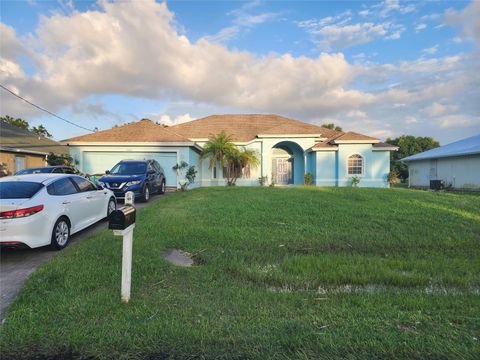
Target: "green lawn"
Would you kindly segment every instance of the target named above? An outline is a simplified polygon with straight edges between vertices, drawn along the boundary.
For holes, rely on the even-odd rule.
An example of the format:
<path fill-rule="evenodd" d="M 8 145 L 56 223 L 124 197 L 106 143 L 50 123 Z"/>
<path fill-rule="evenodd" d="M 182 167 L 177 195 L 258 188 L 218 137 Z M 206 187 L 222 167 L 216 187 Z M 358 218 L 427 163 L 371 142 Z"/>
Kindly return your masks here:
<path fill-rule="evenodd" d="M 121 239 L 106 230 L 83 242 L 69 247 L 33 275 L 12 307 L 0 335 L 2 357 L 64 356 L 109 359 L 163 358 L 182 359 L 225 359 L 418 358 L 480 358 L 480 196 L 394 189 L 329 188 L 208 188 L 169 195 L 138 213 L 134 244 L 132 301 L 127 305 L 120 304 Z M 177 248 L 193 253 L 197 265 L 191 268 L 178 268 L 162 260 L 159 253 L 166 248 Z"/>

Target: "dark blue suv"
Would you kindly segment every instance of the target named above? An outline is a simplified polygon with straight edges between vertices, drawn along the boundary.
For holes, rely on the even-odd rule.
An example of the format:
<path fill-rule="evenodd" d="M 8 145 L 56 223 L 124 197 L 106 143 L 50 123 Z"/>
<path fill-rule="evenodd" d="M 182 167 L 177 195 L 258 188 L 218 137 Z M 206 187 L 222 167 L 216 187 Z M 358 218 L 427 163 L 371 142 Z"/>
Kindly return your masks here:
<path fill-rule="evenodd" d="M 97 183 L 102 186 L 113 191 L 117 199 L 124 199 L 126 191 L 131 191 L 135 193 L 135 198 L 145 202 L 149 200 L 151 194 L 157 192 L 161 194 L 165 192 L 166 181 L 163 169 L 156 160 L 122 160 L 113 167 L 110 171 L 106 170 L 106 175 L 98 179 Z"/>

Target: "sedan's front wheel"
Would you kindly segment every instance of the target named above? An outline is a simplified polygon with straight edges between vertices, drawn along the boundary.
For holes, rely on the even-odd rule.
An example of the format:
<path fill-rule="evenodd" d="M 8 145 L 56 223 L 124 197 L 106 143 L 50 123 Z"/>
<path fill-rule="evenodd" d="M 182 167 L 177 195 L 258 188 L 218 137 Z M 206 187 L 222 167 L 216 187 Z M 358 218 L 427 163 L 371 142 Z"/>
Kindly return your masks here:
<path fill-rule="evenodd" d="M 107 219 L 108 219 L 111 213 L 116 210 L 117 204 L 116 206 L 116 202 L 114 198 L 110 198 L 109 203 L 108 201 L 107 214 Z"/>
<path fill-rule="evenodd" d="M 66 218 L 61 217 L 57 220 L 54 226 L 52 233 L 51 244 L 51 248 L 55 250 L 60 250 L 66 247 L 68 243 L 70 235 L 70 226 Z"/>

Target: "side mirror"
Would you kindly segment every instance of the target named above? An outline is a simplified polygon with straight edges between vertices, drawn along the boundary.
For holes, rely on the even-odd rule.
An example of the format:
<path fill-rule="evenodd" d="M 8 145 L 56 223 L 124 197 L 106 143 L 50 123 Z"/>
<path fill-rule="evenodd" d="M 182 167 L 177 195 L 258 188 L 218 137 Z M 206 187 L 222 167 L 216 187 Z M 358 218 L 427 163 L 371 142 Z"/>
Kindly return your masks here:
<path fill-rule="evenodd" d="M 110 170 L 106 170 L 105 173 L 105 174 L 109 175 L 107 174 L 110 174 Z"/>
<path fill-rule="evenodd" d="M 96 186 L 98 190 L 102 190 L 105 188 L 102 186 L 97 184 Z"/>

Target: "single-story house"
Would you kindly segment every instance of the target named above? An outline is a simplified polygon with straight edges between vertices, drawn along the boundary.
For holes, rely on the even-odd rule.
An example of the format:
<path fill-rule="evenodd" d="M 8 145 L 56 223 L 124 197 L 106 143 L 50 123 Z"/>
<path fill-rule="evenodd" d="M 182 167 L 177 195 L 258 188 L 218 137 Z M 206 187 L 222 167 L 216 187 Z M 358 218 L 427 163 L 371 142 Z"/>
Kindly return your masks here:
<path fill-rule="evenodd" d="M 68 148 L 53 140 L 34 134 L 28 130 L 10 124 L 0 120 L 0 164 L 4 164 L 9 173 L 13 173 L 26 168 L 47 166 L 46 158 L 49 153 L 60 154 L 68 154 Z"/>
<path fill-rule="evenodd" d="M 414 155 L 401 159 L 408 165 L 409 173 L 409 186 L 423 188 L 429 188 L 431 180 L 440 180 L 444 182 L 445 186 L 451 186 L 457 189 L 463 189 L 480 190 L 480 134 Z"/>
<path fill-rule="evenodd" d="M 250 172 L 249 176 L 238 180 L 237 185 L 259 185 L 259 177 L 267 177 L 267 184 L 273 183 L 280 185 L 298 185 L 304 183 L 304 174 L 308 172 L 312 174 L 314 184 L 318 186 L 351 186 L 352 177 L 358 177 L 360 181 L 359 186 L 377 187 L 388 187 L 387 177 L 390 169 L 390 152 L 398 149 L 375 138 L 353 132 L 340 132 L 276 115 L 214 115 L 185 123 L 167 127 L 145 120 L 61 141 L 69 146 L 71 155 L 75 160 L 82 172 L 90 174 L 103 173 L 122 159 L 156 159 L 163 167 L 166 173 L 167 186 L 178 186 L 177 173 L 171 169 L 177 163 L 184 161 L 197 167 L 198 173 L 195 186 L 222 185 L 226 183 L 223 177 L 223 171 L 217 167 L 209 168 L 209 159 L 201 159 L 200 154 L 209 137 L 224 131 L 230 136 L 235 144 L 256 151 L 260 160 L 260 166 Z"/>

